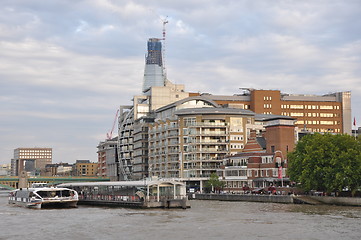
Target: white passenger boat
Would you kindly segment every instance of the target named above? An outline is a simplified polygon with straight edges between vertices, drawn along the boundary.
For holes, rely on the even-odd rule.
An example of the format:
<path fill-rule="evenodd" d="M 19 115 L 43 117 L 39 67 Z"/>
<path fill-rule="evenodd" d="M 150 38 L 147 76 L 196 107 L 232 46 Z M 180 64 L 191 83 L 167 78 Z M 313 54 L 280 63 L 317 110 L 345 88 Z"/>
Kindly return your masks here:
<path fill-rule="evenodd" d="M 40 188 L 21 188 L 10 192 L 9 197 L 9 204 L 12 204 L 32 208 L 57 207 L 76 207 L 78 200 L 78 193 L 74 190 L 66 188 L 42 187 Z"/>

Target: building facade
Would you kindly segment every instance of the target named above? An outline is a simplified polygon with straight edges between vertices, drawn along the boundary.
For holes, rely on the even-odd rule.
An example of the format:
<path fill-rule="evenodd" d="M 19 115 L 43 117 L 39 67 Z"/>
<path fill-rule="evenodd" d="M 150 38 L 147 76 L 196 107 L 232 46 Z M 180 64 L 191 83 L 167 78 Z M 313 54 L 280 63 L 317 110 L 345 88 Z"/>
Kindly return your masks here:
<path fill-rule="evenodd" d="M 52 148 L 18 148 L 14 150 L 14 157 L 11 161 L 11 172 L 12 176 L 19 176 L 20 172 L 23 171 L 29 172 L 27 173 L 31 175 L 40 174 L 41 169 L 45 169 L 45 166 L 52 163 Z"/>
<path fill-rule="evenodd" d="M 151 38 L 148 40 L 147 47 L 148 51 L 147 52 L 145 64 L 145 68 L 143 84 L 143 92 L 146 92 L 150 87 L 155 86 L 164 86 L 165 82 L 165 74 L 163 66 L 162 45 L 160 39 L 156 38 Z"/>
<path fill-rule="evenodd" d="M 234 192 L 242 192 L 250 188 L 264 188 L 273 186 L 278 187 L 289 185 L 289 179 L 286 173 L 288 165 L 287 154 L 294 149 L 296 141 L 297 132 L 294 124 L 295 120 L 289 117 L 278 116 L 270 117 L 264 120 L 265 131 L 257 134 L 255 130 L 251 131 L 246 145 L 242 152 L 224 158 L 223 164 L 216 172 L 226 184 L 224 190 Z"/>
<path fill-rule="evenodd" d="M 75 176 L 83 176 L 92 177 L 97 176 L 98 163 L 93 163 L 88 160 L 76 160 L 76 163 L 73 165 L 74 167 Z"/>
<path fill-rule="evenodd" d="M 149 156 L 148 149 L 149 143 L 148 145 L 149 133 L 148 135 L 149 123 L 154 123 L 154 117 L 143 117 L 135 120 L 134 126 L 133 151 L 134 149 L 133 158 L 133 175 L 132 180 L 140 180 L 149 177 L 149 166 L 148 162 Z"/>
<path fill-rule="evenodd" d="M 224 158 L 242 151 L 247 141 L 251 129 L 256 128 L 261 129 L 262 125 L 255 122 L 255 114 L 251 111 L 238 108 L 227 108 L 220 106 L 215 102 L 200 96 L 187 98 L 161 108 L 156 111 L 155 122 L 149 125 L 149 175 L 164 178 L 178 178 L 186 182 L 189 188 L 202 191 L 204 183 L 208 180 L 211 174 L 216 172 L 222 166 Z"/>
<path fill-rule="evenodd" d="M 0 176 L 10 176 L 11 174 L 11 164 L 1 164 L 0 167 Z"/>
<path fill-rule="evenodd" d="M 44 169 L 41 170 L 41 176 L 72 176 L 73 170 L 73 165 L 68 163 L 55 163 L 53 164 L 47 164 Z"/>
<path fill-rule="evenodd" d="M 267 90 L 245 89 L 242 94 L 231 96 L 224 96 L 205 94 L 203 96 L 210 99 L 221 105 L 235 105 L 241 108 L 248 109 L 258 114 L 268 114 L 289 116 L 297 120 L 296 125 L 300 131 L 315 132 L 343 133 L 351 135 L 352 126 L 351 111 L 351 92 L 339 92 L 322 95 L 318 95 L 288 94 L 282 93 L 278 90 Z"/>
<path fill-rule="evenodd" d="M 143 82 L 142 93 L 133 97 L 132 104 L 120 106 L 118 125 L 117 152 L 118 160 L 118 180 L 137 180 L 152 176 L 167 178 L 179 178 L 187 181 L 190 186 L 200 189 L 202 184 L 209 179 L 210 174 L 224 166 L 224 159 L 234 156 L 246 151 L 245 147 L 250 145 L 250 132 L 255 131 L 257 135 L 262 136 L 258 140 L 264 142 L 260 156 L 252 156 L 245 167 L 244 159 L 235 161 L 241 168 L 253 166 L 247 164 L 265 164 L 265 160 L 271 166 L 276 166 L 275 159 L 277 154 L 283 154 L 283 161 L 288 151 L 292 149 L 300 134 L 314 132 L 344 133 L 351 134 L 351 92 L 339 92 L 322 95 L 285 94 L 278 90 L 242 89 L 243 93 L 235 95 L 217 95 L 185 92 L 184 85 L 174 84 L 167 79 L 163 63 L 162 48 L 162 39 L 150 38 L 148 43 Z M 105 151 L 99 151 L 99 170 L 108 168 L 111 163 L 106 160 Z M 264 172 L 266 177 L 275 175 L 275 167 L 271 170 Z M 254 182 L 247 169 L 245 177 L 245 182 L 249 181 Z M 284 124 L 289 121 L 293 121 L 291 125 Z M 244 169 L 237 174 L 244 174 Z M 268 134 L 267 140 L 263 135 Z M 244 184 L 238 182 L 237 186 Z"/>
<path fill-rule="evenodd" d="M 105 141 L 100 142 L 98 146 L 97 145 L 98 151 L 97 150 L 98 156 L 98 165 L 97 172 L 98 176 L 103 177 L 109 177 L 111 181 L 115 181 L 119 179 L 119 162 L 118 158 L 117 147 L 118 137 L 113 138 L 105 140 Z"/>
<path fill-rule="evenodd" d="M 144 119 L 152 118 L 155 110 L 178 100 L 188 97 L 190 94 L 184 91 L 184 85 L 178 84 L 174 84 L 167 79 L 166 76 L 162 58 L 162 42 L 158 39 L 153 38 L 148 40 L 148 53 L 146 57 L 142 94 L 134 96 L 132 105 L 120 105 L 118 128 L 118 142 L 117 146 L 119 163 L 119 180 L 133 180 L 148 176 L 147 171 L 148 166 L 147 159 L 144 155 L 144 146 L 140 147 L 141 142 L 138 137 L 145 134 L 142 129 L 146 128 L 143 123 Z M 134 139 L 136 133 L 138 140 L 136 147 L 136 156 L 134 156 Z M 133 131 L 136 126 L 136 132 Z M 137 121 L 137 126 L 134 125 Z M 136 161 L 135 166 L 133 161 Z"/>

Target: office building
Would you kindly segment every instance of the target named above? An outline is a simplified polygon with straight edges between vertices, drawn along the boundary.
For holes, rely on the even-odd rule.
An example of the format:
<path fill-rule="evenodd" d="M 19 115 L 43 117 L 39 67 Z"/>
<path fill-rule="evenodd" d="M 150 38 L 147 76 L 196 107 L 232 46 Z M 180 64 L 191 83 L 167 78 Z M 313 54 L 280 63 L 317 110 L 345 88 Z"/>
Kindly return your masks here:
<path fill-rule="evenodd" d="M 311 132 L 319 132 L 340 133 L 351 134 L 351 92 L 339 92 L 322 95 L 288 94 L 282 93 L 278 90 L 269 90 L 243 89 L 243 93 L 231 96 L 224 96 L 207 94 L 203 94 L 203 96 L 212 100 L 221 105 L 226 105 L 233 106 L 250 110 L 258 114 L 269 114 L 289 116 L 297 120 L 296 125 L 300 131 Z"/>
<path fill-rule="evenodd" d="M 13 176 L 19 176 L 20 172 L 25 170 L 28 174 L 33 175 L 40 174 L 40 171 L 45 168 L 46 165 L 52 163 L 52 148 L 18 148 L 14 150 L 14 157 L 11 161 L 11 168 Z"/>

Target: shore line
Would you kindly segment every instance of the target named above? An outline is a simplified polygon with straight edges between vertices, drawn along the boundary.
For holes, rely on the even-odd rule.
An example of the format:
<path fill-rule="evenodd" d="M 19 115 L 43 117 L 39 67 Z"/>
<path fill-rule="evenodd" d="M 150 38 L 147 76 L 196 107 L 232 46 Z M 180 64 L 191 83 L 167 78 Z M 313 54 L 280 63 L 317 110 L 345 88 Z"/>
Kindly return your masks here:
<path fill-rule="evenodd" d="M 352 206 L 356 206 L 361 207 L 361 198 L 353 197 L 355 198 L 347 197 L 336 197 L 320 196 L 298 195 L 271 195 L 249 194 L 192 194 L 191 199 L 202 200 L 207 200 L 230 201 L 236 201 L 259 202 L 279 203 L 290 204 L 299 204 L 322 205 L 329 205 Z"/>

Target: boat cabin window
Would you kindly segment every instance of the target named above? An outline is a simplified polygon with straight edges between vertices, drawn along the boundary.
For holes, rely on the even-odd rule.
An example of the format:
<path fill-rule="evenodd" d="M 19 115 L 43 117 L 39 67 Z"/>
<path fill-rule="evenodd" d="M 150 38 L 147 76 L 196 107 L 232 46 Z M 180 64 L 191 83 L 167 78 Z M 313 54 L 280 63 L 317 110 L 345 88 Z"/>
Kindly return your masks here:
<path fill-rule="evenodd" d="M 37 191 L 37 194 L 41 196 L 42 198 L 46 198 L 61 197 L 69 197 L 71 192 L 70 190 L 56 190 L 52 191 Z"/>

